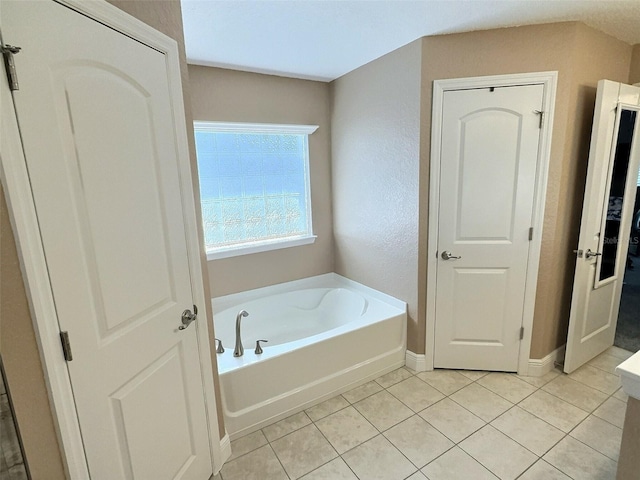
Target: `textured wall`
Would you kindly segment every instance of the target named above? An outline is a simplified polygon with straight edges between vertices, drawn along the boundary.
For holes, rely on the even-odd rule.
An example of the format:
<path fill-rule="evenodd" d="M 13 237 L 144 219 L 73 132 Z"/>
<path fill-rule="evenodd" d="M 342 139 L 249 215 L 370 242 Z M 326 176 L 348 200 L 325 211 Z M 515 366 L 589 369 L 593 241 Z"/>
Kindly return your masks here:
<path fill-rule="evenodd" d="M 564 343 L 566 339 L 575 258 L 571 251 L 576 246 L 581 210 L 591 119 L 597 81 L 601 78 L 623 81 L 627 78 L 631 52 L 630 46 L 581 24 L 572 22 L 566 23 L 518 27 L 423 38 L 423 105 L 422 138 L 424 152 L 430 148 L 432 81 L 440 79 L 555 70 L 559 72 L 550 166 L 534 323 L 531 358 L 542 358 Z M 419 291 L 422 296 L 426 289 L 426 252 L 429 172 L 427 161 L 421 163 L 420 263 L 421 267 Z M 426 301 L 421 298 L 419 318 L 424 318 Z M 420 335 L 424 338 L 424 325 L 420 325 Z"/>
<path fill-rule="evenodd" d="M 418 189 L 420 154 L 420 82 L 421 42 L 418 40 L 378 59 L 332 82 L 332 173 L 334 208 L 335 268 L 337 273 L 406 301 L 409 305 L 408 349 L 418 352 L 421 344 L 424 349 L 424 338 L 419 338 L 417 303 L 418 299 Z"/>
<path fill-rule="evenodd" d="M 333 237 L 331 208 L 329 86 L 325 83 L 207 67 L 190 65 L 189 70 L 194 119 L 206 121 L 319 125 L 318 130 L 309 137 L 310 170 L 313 228 L 317 238 L 314 244 L 222 259 L 209 262 L 209 275 L 213 297 L 284 282 L 333 271 Z"/>
<path fill-rule="evenodd" d="M 629 83 L 633 84 L 640 83 L 640 44 L 636 44 L 633 48 L 632 60 L 631 65 Z"/>

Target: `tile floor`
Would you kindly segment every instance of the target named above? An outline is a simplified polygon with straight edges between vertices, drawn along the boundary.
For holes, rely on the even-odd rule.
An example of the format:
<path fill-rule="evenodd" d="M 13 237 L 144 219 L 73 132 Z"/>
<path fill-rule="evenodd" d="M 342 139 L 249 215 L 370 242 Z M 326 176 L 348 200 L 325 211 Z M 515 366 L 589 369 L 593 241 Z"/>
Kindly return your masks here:
<path fill-rule="evenodd" d="M 443 370 L 417 373 L 404 367 L 345 393 L 232 442 L 232 456 L 214 480 L 284 480 L 291 479 L 318 480 L 454 480 L 458 479 L 583 480 L 614 480 L 627 398 L 619 387 L 619 380 L 614 373 L 615 366 L 630 356 L 630 352 L 613 347 L 569 376 L 554 370 L 543 377 L 521 377 L 514 374 Z"/>

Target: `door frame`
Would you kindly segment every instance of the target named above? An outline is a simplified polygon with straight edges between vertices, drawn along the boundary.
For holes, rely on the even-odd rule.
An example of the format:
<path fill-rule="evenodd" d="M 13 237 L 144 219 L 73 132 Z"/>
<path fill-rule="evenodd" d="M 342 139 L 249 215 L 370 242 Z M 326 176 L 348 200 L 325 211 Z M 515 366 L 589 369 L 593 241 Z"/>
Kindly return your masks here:
<path fill-rule="evenodd" d="M 11 92 L 6 81 L 4 62 L 0 62 L 3 77 L 0 81 L 0 134 L 4 140 L 0 154 L 0 178 L 4 190 L 21 266 L 54 421 L 67 474 L 71 480 L 90 478 L 67 365 L 62 352 L 59 334 L 60 330 L 34 203 Z M 203 278 L 191 168 L 177 42 L 105 1 L 53 0 L 138 41 L 164 54 L 167 67 L 171 106 L 175 119 L 175 138 L 179 159 L 179 181 L 186 229 L 193 233 L 189 235 L 185 234 L 190 275 L 192 279 Z M 204 315 L 201 321 L 195 322 L 203 387 L 213 474 L 219 471 L 224 460 L 221 445 L 228 446 L 228 436 L 220 440 L 214 385 L 210 341 L 213 336 L 210 331 L 208 319 Z M 205 312 L 206 299 L 202 282 L 192 281 L 192 293 L 194 301 L 202 306 L 201 311 Z"/>
<path fill-rule="evenodd" d="M 543 225 L 550 158 L 558 71 L 435 80 L 433 84 L 431 147 L 430 157 L 427 262 L 425 365 L 427 370 L 434 369 L 436 311 L 437 268 L 438 264 L 437 251 L 439 228 L 440 169 L 443 99 L 446 91 L 539 84 L 544 86 L 543 101 L 544 122 L 541 129 L 532 222 L 533 236 L 528 256 L 523 320 L 524 336 L 521 342 L 518 363 L 518 374 L 527 375 L 529 370 L 529 361 L 539 265 L 542 241 Z"/>

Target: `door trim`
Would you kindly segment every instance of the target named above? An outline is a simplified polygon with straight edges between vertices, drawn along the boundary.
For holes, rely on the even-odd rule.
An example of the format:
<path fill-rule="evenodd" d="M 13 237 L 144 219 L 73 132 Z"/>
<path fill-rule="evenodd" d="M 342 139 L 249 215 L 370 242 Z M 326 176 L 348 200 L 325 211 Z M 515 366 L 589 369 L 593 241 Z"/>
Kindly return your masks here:
<path fill-rule="evenodd" d="M 542 240 L 542 235 L 551 145 L 558 71 L 436 80 L 433 86 L 429 197 L 427 255 L 426 329 L 425 352 L 427 370 L 434 370 L 436 308 L 437 262 L 436 254 L 438 238 L 440 185 L 440 167 L 443 99 L 446 91 L 539 84 L 544 86 L 543 109 L 545 116 L 540 139 L 532 224 L 534 229 L 527 264 L 526 286 L 523 319 L 524 335 L 520 348 L 518 364 L 518 373 L 525 376 L 528 372 L 536 292 Z"/>
<path fill-rule="evenodd" d="M 70 480 L 90 478 L 67 366 L 61 350 L 57 316 L 27 169 L 10 91 L 3 77 L 0 88 L 0 101 L 1 135 L 4 140 L 0 158 L 0 175 L 15 236 L 37 341 L 64 464 Z M 180 72 L 178 46 L 176 41 L 104 1 L 56 0 L 55 1 L 140 42 L 164 54 L 169 75 L 170 101 L 176 122 L 175 135 L 178 154 L 183 161 L 179 162 L 179 178 L 186 230 L 194 233 L 185 236 L 191 278 L 203 278 L 193 186 Z M 224 460 L 221 447 L 214 387 L 210 340 L 213 336 L 209 328 L 209 320 L 203 315 L 203 321 L 196 322 L 198 344 L 209 436 L 209 444 L 214 475 L 220 469 Z M 191 282 L 193 299 L 205 313 L 209 299 L 205 297 L 202 282 Z"/>

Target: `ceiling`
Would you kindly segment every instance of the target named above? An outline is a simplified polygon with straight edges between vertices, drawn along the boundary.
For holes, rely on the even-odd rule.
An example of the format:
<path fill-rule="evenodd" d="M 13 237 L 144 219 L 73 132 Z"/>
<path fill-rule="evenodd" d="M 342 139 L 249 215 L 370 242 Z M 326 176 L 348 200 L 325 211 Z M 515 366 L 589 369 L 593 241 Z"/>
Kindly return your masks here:
<path fill-rule="evenodd" d="M 182 7 L 188 63 L 213 66 L 315 80 L 331 81 L 422 36 L 522 25 L 567 21 L 580 21 L 630 44 L 640 44 L 640 0 L 261 0 L 182 0 Z"/>

